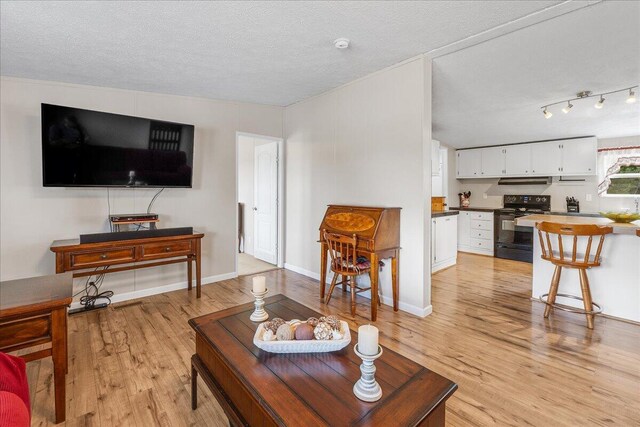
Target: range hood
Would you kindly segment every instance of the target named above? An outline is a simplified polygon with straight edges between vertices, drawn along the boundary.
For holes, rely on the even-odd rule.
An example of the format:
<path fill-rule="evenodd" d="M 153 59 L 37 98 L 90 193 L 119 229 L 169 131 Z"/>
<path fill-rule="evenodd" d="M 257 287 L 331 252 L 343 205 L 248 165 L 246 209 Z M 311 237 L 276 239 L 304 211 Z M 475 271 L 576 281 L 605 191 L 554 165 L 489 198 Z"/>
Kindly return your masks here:
<path fill-rule="evenodd" d="M 553 182 L 551 177 L 512 177 L 508 178 L 500 178 L 497 185 L 549 185 Z"/>

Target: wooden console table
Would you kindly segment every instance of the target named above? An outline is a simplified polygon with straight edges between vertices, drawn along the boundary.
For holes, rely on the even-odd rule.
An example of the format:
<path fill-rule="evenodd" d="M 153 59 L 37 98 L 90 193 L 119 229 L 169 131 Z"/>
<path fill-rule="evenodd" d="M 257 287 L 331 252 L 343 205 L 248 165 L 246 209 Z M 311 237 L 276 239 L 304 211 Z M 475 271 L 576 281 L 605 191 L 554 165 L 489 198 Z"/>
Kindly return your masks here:
<path fill-rule="evenodd" d="M 352 348 L 357 341 L 357 333 L 352 331 L 352 343 L 340 351 L 325 353 L 277 354 L 262 351 L 253 344 L 253 337 L 258 324 L 248 320 L 255 307 L 253 302 L 189 320 L 189 324 L 196 332 L 196 352 L 192 357 L 192 410 L 197 408 L 197 377 L 200 375 L 226 413 L 232 426 L 418 426 L 434 427 L 445 425 L 445 407 L 447 399 L 456 391 L 457 385 L 449 380 L 387 348 L 376 362 L 376 378 L 384 391 L 380 401 L 369 403 L 358 400 L 352 392 L 353 385 L 360 377 L 360 360 Z M 265 309 L 271 318 L 303 319 L 322 315 L 280 294 L 266 298 Z"/>
<path fill-rule="evenodd" d="M 191 290 L 193 281 L 192 264 L 195 260 L 197 298 L 201 298 L 201 241 L 205 234 L 194 232 L 193 234 L 113 241 L 96 243 L 80 243 L 79 239 L 61 240 L 54 241 L 49 249 L 56 254 L 56 273 L 73 271 L 73 278 L 92 276 L 97 273 L 111 273 L 185 262 L 187 263 L 188 289 Z M 96 272 L 95 268 L 110 267 Z"/>
<path fill-rule="evenodd" d="M 54 368 L 55 423 L 65 422 L 66 398 L 65 394 L 66 374 L 68 370 L 67 347 L 67 309 L 72 301 L 72 273 L 0 282 L 0 352 L 10 352 L 50 343 L 50 348 L 32 352 L 21 356 L 26 362 L 52 356 Z"/>

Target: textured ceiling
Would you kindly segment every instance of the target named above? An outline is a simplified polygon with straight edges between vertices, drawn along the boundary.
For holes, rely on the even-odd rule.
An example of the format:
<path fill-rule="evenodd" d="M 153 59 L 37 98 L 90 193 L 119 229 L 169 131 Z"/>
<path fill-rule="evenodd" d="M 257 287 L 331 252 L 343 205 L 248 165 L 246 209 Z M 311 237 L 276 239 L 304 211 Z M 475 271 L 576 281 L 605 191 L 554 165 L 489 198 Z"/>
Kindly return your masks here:
<path fill-rule="evenodd" d="M 387 2 L 83 2 L 76 1 L 18 2 L 2 1 L 0 12 L 0 71 L 3 75 L 165 93 L 252 102 L 284 106 L 323 92 L 411 57 L 479 33 L 559 3 L 555 1 L 509 2 L 505 1 Z M 352 44 L 348 50 L 335 50 L 331 42 L 338 37 L 351 38 Z"/>
<path fill-rule="evenodd" d="M 595 99 L 575 101 L 573 109 L 566 115 L 561 112 L 562 104 L 551 108 L 553 116 L 546 120 L 539 109 L 546 104 L 574 97 L 578 91 L 606 92 L 638 84 L 640 80 L 640 2 L 609 1 L 587 7 L 436 59 L 434 63 L 433 82 L 434 93 L 433 124 L 434 137 L 456 148 L 592 135 L 602 138 L 640 135 L 640 100 L 634 104 L 625 104 L 626 94 L 611 95 L 600 110 L 594 108 Z"/>

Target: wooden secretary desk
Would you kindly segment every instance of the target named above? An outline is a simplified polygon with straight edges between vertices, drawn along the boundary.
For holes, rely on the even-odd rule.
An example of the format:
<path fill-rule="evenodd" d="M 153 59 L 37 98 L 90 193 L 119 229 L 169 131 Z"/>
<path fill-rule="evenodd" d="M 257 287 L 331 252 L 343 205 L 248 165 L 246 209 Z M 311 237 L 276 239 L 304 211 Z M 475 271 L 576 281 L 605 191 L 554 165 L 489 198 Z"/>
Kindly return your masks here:
<path fill-rule="evenodd" d="M 401 208 L 365 207 L 361 206 L 329 205 L 320 226 L 321 258 L 320 296 L 322 300 L 325 295 L 328 248 L 322 237 L 323 231 L 350 236 L 357 235 L 357 255 L 367 257 L 370 261 L 372 267 L 369 272 L 371 281 L 371 297 L 372 321 L 376 320 L 377 314 L 378 286 L 379 270 L 378 263 L 380 259 L 391 258 L 393 303 L 394 312 L 398 310 L 399 281 L 399 271 L 398 267 L 400 246 L 400 214 Z"/>

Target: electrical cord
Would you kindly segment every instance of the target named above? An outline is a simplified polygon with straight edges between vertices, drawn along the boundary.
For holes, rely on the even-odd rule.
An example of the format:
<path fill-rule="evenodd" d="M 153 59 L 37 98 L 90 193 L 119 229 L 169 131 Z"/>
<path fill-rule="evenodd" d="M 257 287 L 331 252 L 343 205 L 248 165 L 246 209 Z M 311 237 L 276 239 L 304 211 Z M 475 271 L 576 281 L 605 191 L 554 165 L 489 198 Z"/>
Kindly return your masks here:
<path fill-rule="evenodd" d="M 107 305 L 111 304 L 111 298 L 115 294 L 111 290 L 100 292 L 100 289 L 104 280 L 106 271 L 110 266 L 106 266 L 96 277 L 96 281 L 90 281 L 93 275 L 88 277 L 85 283 L 84 289 L 76 293 L 74 297 L 84 292 L 86 294 L 80 297 L 80 304 L 87 309 L 93 308 L 98 300 L 104 299 L 108 300 Z M 98 269 L 97 267 L 94 271 L 95 273 Z"/>
<path fill-rule="evenodd" d="M 160 194 L 166 189 L 163 187 L 157 192 L 151 200 L 148 206 L 146 213 L 149 214 L 152 206 L 155 201 Z"/>

